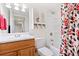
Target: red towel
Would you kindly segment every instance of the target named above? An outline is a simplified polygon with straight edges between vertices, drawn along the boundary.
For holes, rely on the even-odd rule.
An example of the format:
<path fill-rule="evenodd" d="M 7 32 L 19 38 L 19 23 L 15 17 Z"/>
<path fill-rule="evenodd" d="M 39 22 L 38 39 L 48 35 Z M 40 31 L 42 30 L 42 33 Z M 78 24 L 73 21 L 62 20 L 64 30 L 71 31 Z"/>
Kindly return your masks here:
<path fill-rule="evenodd" d="M 0 29 L 2 30 L 6 30 L 7 29 L 6 25 L 7 27 L 6 20 L 1 14 L 0 16 Z"/>

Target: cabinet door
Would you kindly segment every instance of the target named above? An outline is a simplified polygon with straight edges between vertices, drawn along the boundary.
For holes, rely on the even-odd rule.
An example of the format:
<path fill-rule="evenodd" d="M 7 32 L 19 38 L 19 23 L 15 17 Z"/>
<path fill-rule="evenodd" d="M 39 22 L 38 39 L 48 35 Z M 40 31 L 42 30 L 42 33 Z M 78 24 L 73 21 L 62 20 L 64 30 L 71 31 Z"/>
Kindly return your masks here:
<path fill-rule="evenodd" d="M 0 56 L 17 56 L 17 52 L 8 52 L 10 53 L 6 53 Z"/>
<path fill-rule="evenodd" d="M 36 53 L 35 52 L 34 48 L 30 47 L 31 48 L 26 48 L 22 50 L 21 49 L 18 53 L 18 55 L 23 56 L 32 56 Z"/>
<path fill-rule="evenodd" d="M 26 48 L 24 49 L 19 51 L 18 54 L 20 56 L 30 56 L 30 48 Z"/>
<path fill-rule="evenodd" d="M 33 56 L 35 55 L 35 47 L 31 47 L 30 50 L 30 55 Z"/>

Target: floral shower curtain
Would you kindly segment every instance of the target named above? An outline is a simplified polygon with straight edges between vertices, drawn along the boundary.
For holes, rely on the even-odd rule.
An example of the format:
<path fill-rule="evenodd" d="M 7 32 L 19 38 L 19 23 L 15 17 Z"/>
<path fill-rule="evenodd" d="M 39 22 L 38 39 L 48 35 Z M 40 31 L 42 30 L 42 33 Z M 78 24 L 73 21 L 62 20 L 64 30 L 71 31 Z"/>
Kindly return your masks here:
<path fill-rule="evenodd" d="M 79 55 L 79 3 L 65 3 L 61 5 L 61 18 L 62 22 L 61 31 L 61 36 L 62 34 L 61 38 L 62 36 L 62 41 L 60 47 L 60 54 L 63 56 L 74 56 Z"/>

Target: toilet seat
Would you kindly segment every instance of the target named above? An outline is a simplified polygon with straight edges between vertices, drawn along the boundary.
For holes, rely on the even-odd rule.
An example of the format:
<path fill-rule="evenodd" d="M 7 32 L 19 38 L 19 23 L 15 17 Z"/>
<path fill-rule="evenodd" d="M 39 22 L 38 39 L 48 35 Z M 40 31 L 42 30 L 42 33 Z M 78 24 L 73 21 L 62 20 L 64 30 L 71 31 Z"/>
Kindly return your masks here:
<path fill-rule="evenodd" d="M 53 52 L 49 49 L 46 47 L 42 47 L 44 48 L 39 48 L 38 50 L 38 54 L 44 56 L 52 56 L 53 54 Z"/>

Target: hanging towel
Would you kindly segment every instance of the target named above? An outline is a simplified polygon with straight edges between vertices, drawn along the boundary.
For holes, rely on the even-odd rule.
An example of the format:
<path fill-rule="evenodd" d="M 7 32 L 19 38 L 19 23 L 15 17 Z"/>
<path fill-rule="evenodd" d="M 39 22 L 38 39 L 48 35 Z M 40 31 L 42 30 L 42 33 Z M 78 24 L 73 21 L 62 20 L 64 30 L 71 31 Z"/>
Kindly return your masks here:
<path fill-rule="evenodd" d="M 6 20 L 1 14 L 0 17 L 0 29 L 2 30 L 6 30 L 7 28 Z"/>

